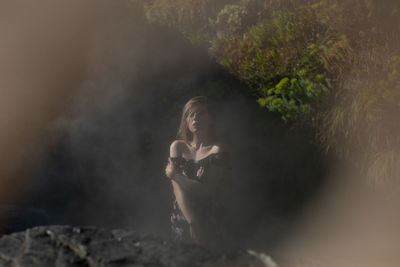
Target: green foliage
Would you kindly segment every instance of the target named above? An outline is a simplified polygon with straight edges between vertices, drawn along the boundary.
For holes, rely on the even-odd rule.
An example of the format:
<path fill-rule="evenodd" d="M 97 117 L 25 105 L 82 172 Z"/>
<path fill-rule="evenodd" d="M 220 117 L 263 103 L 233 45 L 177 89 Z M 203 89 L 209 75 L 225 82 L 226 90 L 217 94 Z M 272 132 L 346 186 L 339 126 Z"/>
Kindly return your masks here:
<path fill-rule="evenodd" d="M 227 36 L 239 31 L 243 25 L 243 17 L 247 15 L 247 11 L 244 5 L 226 5 L 218 14 L 216 20 L 210 20 L 211 26 L 215 28 L 219 37 L 223 36 Z"/>
<path fill-rule="evenodd" d="M 210 27 L 211 19 L 216 16 L 221 8 L 222 8 L 234 0 L 153 0 L 132 0 L 139 3 L 143 6 L 144 12 L 149 22 L 166 25 L 170 27 L 178 30 L 190 40 L 194 43 L 201 44 L 211 37 L 212 31 Z"/>
<path fill-rule="evenodd" d="M 321 113 L 318 126 L 318 137 L 321 144 L 328 150 L 334 151 L 338 155 L 352 163 L 364 171 L 365 176 L 368 181 L 375 184 L 384 180 L 398 180 L 400 155 L 398 151 L 400 147 L 400 129 L 398 125 L 398 116 L 400 112 L 400 48 L 396 46 L 397 41 L 388 39 L 385 47 L 376 47 L 372 50 L 363 51 L 362 56 L 358 57 L 349 73 L 347 81 L 342 86 L 342 95 L 338 95 L 333 103 Z"/>
<path fill-rule="evenodd" d="M 282 79 L 273 87 L 266 90 L 266 97 L 262 97 L 258 98 L 259 106 L 266 107 L 271 111 L 276 111 L 282 114 L 282 117 L 285 121 L 298 118 L 302 116 L 309 115 L 311 111 L 310 101 L 317 97 L 323 92 L 327 92 L 328 88 L 325 83 L 329 84 L 329 80 L 322 74 L 316 75 L 315 79 L 317 82 L 312 82 L 311 80 L 304 77 L 305 71 L 300 69 L 297 76 L 292 78 L 286 77 Z"/>
<path fill-rule="evenodd" d="M 232 74 L 248 85 L 249 91 L 254 97 L 259 105 L 267 110 L 279 113 L 287 123 L 305 123 L 313 126 L 317 133 L 317 139 L 324 148 L 349 161 L 358 160 L 352 164 L 359 165 L 365 172 L 365 176 L 370 177 L 379 174 L 383 177 L 392 176 L 377 167 L 394 170 L 394 166 L 400 161 L 400 156 L 396 149 L 400 149 L 400 130 L 397 126 L 397 116 L 400 112 L 400 12 L 400 1 L 391 0 L 267 0 L 187 0 L 141 0 L 146 2 L 145 9 L 151 21 L 166 24 L 179 30 L 193 42 L 206 46 L 212 56 Z M 388 152 L 392 157 L 382 156 Z"/>
<path fill-rule="evenodd" d="M 332 81 L 335 77 L 336 68 L 344 69 L 350 57 L 344 58 L 351 50 L 345 35 L 331 33 L 323 39 L 317 31 L 326 32 L 322 24 L 315 20 L 316 16 L 313 11 L 305 8 L 295 13 L 291 11 L 273 11 L 265 21 L 247 29 L 242 35 L 231 36 L 219 41 L 220 46 L 213 48 L 213 53 L 228 70 L 255 89 L 255 94 L 258 98 L 258 102 L 261 106 L 280 113 L 285 121 L 297 119 L 304 119 L 310 116 L 313 104 L 322 93 L 327 93 L 332 86 Z"/>

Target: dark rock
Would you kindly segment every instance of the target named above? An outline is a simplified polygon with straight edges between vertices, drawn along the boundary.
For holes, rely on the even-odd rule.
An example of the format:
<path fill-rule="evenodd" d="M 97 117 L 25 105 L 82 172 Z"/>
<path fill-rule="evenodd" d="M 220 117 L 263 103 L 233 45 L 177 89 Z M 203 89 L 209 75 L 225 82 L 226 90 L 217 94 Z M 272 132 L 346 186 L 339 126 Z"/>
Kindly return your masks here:
<path fill-rule="evenodd" d="M 140 234 L 123 230 L 108 230 L 91 227 L 49 226 L 40 226 L 23 231 L 0 237 L 0 266 L 39 267 L 72 267 L 76 266 L 101 267 L 112 267 L 127 266 L 131 267 L 148 266 L 180 266 L 184 267 L 197 266 L 271 266 L 252 252 L 238 252 L 227 254 L 216 253 L 194 244 L 180 243 L 163 240 L 150 235 Z"/>

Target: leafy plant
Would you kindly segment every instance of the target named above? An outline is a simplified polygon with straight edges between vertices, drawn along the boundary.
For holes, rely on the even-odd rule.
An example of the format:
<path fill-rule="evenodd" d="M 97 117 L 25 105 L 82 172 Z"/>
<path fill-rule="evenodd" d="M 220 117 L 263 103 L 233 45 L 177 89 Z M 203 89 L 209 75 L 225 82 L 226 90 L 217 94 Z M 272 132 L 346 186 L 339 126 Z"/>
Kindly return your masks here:
<path fill-rule="evenodd" d="M 232 74 L 248 85 L 248 93 L 252 95 L 260 106 L 270 111 L 279 113 L 285 122 L 312 125 L 317 133 L 316 138 L 325 150 L 334 152 L 338 157 L 350 162 L 359 167 L 369 180 L 381 180 L 392 175 L 387 174 L 380 166 L 389 166 L 385 170 L 394 170 L 400 156 L 395 149 L 400 149 L 399 130 L 397 126 L 397 117 L 400 112 L 400 29 L 396 25 L 400 25 L 400 2 L 392 0 L 315 0 L 225 0 L 142 0 L 150 21 L 164 24 L 179 30 L 193 43 L 205 46 L 209 51 L 211 56 Z M 387 153 L 393 156 L 386 157 Z"/>

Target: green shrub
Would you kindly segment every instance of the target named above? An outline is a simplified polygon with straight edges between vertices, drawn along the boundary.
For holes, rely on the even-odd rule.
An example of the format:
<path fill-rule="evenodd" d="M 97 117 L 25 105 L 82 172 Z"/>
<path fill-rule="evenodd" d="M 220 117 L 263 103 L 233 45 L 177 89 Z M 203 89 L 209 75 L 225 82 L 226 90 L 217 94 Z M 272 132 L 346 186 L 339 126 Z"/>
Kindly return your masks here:
<path fill-rule="evenodd" d="M 140 0 L 146 3 L 144 7 L 150 20 L 168 25 L 179 30 L 192 42 L 205 46 L 213 57 L 232 74 L 248 85 L 247 93 L 252 95 L 260 106 L 270 111 L 279 113 L 286 122 L 312 125 L 317 133 L 316 139 L 326 151 L 333 151 L 337 156 L 358 166 L 369 180 L 380 180 L 395 174 L 387 174 L 384 170 L 395 170 L 394 166 L 400 161 L 400 157 L 396 150 L 400 148 L 400 130 L 397 126 L 397 117 L 400 112 L 400 16 L 400 2 L 393 0 L 312 0 L 187 0 Z M 393 156 L 389 157 L 383 156 L 385 153 Z"/>

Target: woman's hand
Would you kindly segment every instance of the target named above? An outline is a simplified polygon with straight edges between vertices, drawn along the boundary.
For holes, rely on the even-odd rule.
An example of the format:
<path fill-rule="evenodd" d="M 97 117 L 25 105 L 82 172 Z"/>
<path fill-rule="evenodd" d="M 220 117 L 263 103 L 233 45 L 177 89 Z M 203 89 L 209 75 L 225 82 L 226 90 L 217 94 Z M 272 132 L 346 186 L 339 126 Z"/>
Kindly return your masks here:
<path fill-rule="evenodd" d="M 165 172 L 166 176 L 176 183 L 183 191 L 188 192 L 191 194 L 198 195 L 202 195 L 205 191 L 204 192 L 204 187 L 201 182 L 193 179 L 189 178 L 181 173 L 180 173 L 179 169 L 173 162 L 171 158 L 168 158 L 168 163 L 166 167 Z"/>
<path fill-rule="evenodd" d="M 177 174 L 177 170 L 170 157 L 168 159 L 168 163 L 165 170 L 165 173 L 168 178 L 173 179 L 173 177 Z"/>

